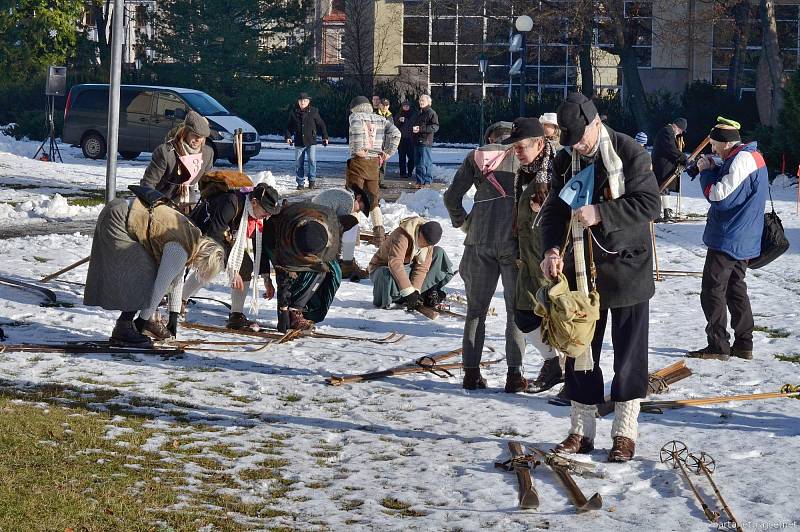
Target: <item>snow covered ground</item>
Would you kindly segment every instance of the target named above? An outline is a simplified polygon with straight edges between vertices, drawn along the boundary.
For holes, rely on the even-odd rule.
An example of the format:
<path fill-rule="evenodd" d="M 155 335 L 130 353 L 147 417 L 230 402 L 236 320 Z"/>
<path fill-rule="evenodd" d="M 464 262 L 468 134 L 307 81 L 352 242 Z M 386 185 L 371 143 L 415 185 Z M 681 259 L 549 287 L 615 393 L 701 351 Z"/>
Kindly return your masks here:
<path fill-rule="evenodd" d="M 468 393 L 461 388 L 459 371 L 450 380 L 421 375 L 336 387 L 326 386 L 325 376 L 389 368 L 423 356 L 461 347 L 462 322 L 445 316 L 434 322 L 415 315 L 372 308 L 370 283 L 344 283 L 321 331 L 373 336 L 396 331 L 407 337 L 393 345 L 307 338 L 257 352 L 190 351 L 180 360 L 137 355 L 132 360 L 104 355 L 77 356 L 4 352 L 0 356 L 0 378 L 19 386 L 58 383 L 90 389 L 100 386 L 119 390 L 116 400 L 155 417 L 151 424 L 158 432 L 147 447 L 158 451 L 177 419 L 195 421 L 197 441 L 235 446 L 243 457 L 230 459 L 207 451 L 206 456 L 235 478 L 265 458 L 263 443 L 278 434 L 285 439 L 281 457 L 289 461 L 282 474 L 294 481 L 279 508 L 293 515 L 260 520 L 231 513 L 232 521 L 259 528 L 429 530 L 712 530 L 680 476 L 659 462 L 659 449 L 670 440 L 683 440 L 691 451 L 711 453 L 717 461 L 716 482 L 746 529 L 800 527 L 800 507 L 797 503 L 797 472 L 800 468 L 800 401 L 782 399 L 688 408 L 641 416 L 636 459 L 626 464 L 605 465 L 612 420 L 600 419 L 595 452 L 588 458 L 607 472 L 606 479 L 576 479 L 586 494 L 601 493 L 604 509 L 577 516 L 557 480 L 541 467 L 534 474 L 542 503 L 538 511 L 518 511 L 515 475 L 494 469 L 493 462 L 507 458 L 506 440 L 517 439 L 548 448 L 568 433 L 568 409 L 547 404 L 548 396 L 503 394 L 505 367 L 502 363 L 485 370 L 491 389 Z M 797 323 L 800 306 L 800 266 L 796 246 L 778 261 L 747 276 L 757 326 L 754 361 L 687 361 L 695 373 L 658 399 L 775 392 L 786 382 L 798 383 L 798 364 L 777 360 L 775 354 L 800 354 Z M 55 195 L 96 193 L 104 184 L 104 161 L 85 161 L 77 149 L 63 147 L 64 165 L 29 160 L 38 143 L 14 142 L 0 136 L 0 226 L 96 217 L 99 207 L 71 208 Z M 56 282 L 51 287 L 74 308 L 43 308 L 33 294 L 0 285 L 0 322 L 11 343 L 51 342 L 108 336 L 116 314 L 82 306 L 81 286 Z M 699 278 L 677 277 L 660 282 L 651 305 L 650 367 L 654 370 L 681 359 L 687 350 L 705 345 Z M 38 279 L 90 254 L 91 238 L 77 234 L 28 237 L 0 241 L 0 274 Z M 702 217 L 693 222 L 657 226 L 659 264 L 663 269 L 701 271 L 703 266 Z M 413 211 L 440 219 L 445 230 L 442 244 L 456 265 L 462 254 L 463 235 L 449 225 L 439 192 L 425 189 L 386 206 L 384 213 L 389 228 Z M 294 185 L 285 165 L 292 152 L 269 142 L 248 172 L 272 170 L 280 189 Z M 791 242 L 800 246 L 800 219 L 795 215 L 794 188 L 773 188 L 773 197 Z M 503 353 L 504 305 L 500 286 L 493 303 L 498 315 L 487 319 L 487 343 Z M 270 488 L 269 481 L 247 481 L 243 479 L 229 493 L 248 502 L 260 502 Z M 189 310 L 189 319 L 219 326 L 225 322 L 224 307 L 200 302 Z M 697 184 L 684 181 L 683 212 L 700 216 L 707 210 Z M 133 162 L 120 161 L 119 190 L 139 179 L 147 163 L 146 155 Z M 466 150 L 434 150 L 436 163 L 457 164 Z M 197 466 L 186 470 L 187 491 L 207 477 L 209 471 Z M 347 152 L 334 146 L 319 151 L 341 168 Z M 529 349 L 524 371 L 533 378 L 542 360 Z M 183 329 L 180 338 L 242 339 Z M 274 302 L 261 307 L 260 320 L 275 321 Z M 86 266 L 62 276 L 64 281 L 83 282 Z M 216 283 L 203 296 L 227 298 L 225 287 Z M 375 248 L 363 244 L 356 253 L 365 265 Z M 457 275 L 449 288 L 463 295 L 463 281 Z M 611 353 L 603 356 L 603 368 L 611 378 Z M 708 484 L 696 477 L 706 497 L 714 500 Z"/>

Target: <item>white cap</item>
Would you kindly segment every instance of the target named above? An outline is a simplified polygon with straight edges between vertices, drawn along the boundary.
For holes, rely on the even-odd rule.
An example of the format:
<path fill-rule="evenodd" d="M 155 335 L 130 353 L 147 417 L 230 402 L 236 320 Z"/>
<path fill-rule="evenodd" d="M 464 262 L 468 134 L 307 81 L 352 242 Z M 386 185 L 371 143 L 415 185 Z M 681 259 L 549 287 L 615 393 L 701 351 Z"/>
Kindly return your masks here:
<path fill-rule="evenodd" d="M 543 113 L 539 118 L 540 124 L 549 124 L 553 125 L 558 126 L 557 115 L 556 113 Z"/>

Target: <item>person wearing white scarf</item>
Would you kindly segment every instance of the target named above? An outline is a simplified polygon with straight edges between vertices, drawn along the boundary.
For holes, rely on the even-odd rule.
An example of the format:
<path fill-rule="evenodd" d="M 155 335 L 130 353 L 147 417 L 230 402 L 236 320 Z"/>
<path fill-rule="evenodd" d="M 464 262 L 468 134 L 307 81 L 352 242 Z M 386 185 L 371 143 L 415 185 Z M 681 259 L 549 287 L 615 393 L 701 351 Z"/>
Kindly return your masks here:
<path fill-rule="evenodd" d="M 631 137 L 616 132 L 601 122 L 595 105 L 583 95 L 574 93 L 558 108 L 562 149 L 555 158 L 552 188 L 541 214 L 545 255 L 541 265 L 544 275 L 553 278 L 566 267 L 568 279 L 576 269 L 571 252 L 561 261 L 558 248 L 564 242 L 568 223 L 572 219 L 589 230 L 583 232 L 584 240 L 593 244 L 601 309 L 590 354 L 567 361 L 565 374 L 566 392 L 572 402 L 570 434 L 556 449 L 566 453 L 587 453 L 594 448 L 596 405 L 604 401 L 604 381 L 599 362 L 609 311 L 614 358 L 614 377 L 611 387 L 611 398 L 616 404 L 612 433 L 613 445 L 608 458 L 612 462 L 628 461 L 634 456 L 640 398 L 646 397 L 648 380 L 647 360 L 648 356 L 649 302 L 655 291 L 652 269 L 652 251 L 649 224 L 660 212 L 659 194 L 649 155 Z M 593 164 L 596 168 L 590 204 L 572 211 L 569 205 L 559 198 L 560 191 L 573 175 Z"/>

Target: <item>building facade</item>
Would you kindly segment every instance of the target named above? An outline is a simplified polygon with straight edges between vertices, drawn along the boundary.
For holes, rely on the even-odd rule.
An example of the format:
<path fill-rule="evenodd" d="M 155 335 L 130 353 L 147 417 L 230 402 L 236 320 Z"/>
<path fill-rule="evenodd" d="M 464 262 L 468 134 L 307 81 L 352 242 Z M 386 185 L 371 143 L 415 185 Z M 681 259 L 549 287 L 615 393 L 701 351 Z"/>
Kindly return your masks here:
<path fill-rule="evenodd" d="M 519 90 L 521 76 L 509 76 L 510 67 L 521 54 L 509 52 L 509 43 L 515 32 L 514 21 L 521 14 L 534 18 L 534 29 L 526 35 L 526 89 L 528 93 L 562 95 L 579 87 L 581 79 L 579 49 L 589 43 L 595 90 L 620 90 L 624 84 L 618 55 L 614 54 L 613 14 L 595 12 L 588 22 L 581 21 L 577 3 L 570 0 L 555 0 L 546 3 L 482 0 L 376 0 L 367 7 L 374 10 L 374 73 L 377 78 L 393 79 L 430 92 L 437 98 L 477 98 L 481 96 L 507 96 Z M 739 24 L 739 34 L 732 10 L 721 3 L 702 2 L 698 0 L 616 0 L 627 27 L 637 28 L 630 46 L 636 53 L 639 73 L 646 91 L 681 92 L 687 83 L 698 80 L 708 81 L 723 87 L 727 85 L 731 61 L 737 48 L 743 64 L 738 90 L 740 95 L 754 90 L 761 45 L 761 27 L 757 2 L 752 4 L 748 20 Z M 784 0 L 776 5 L 778 35 L 787 74 L 797 70 L 800 59 L 800 0 Z M 481 57 L 489 61 L 484 73 L 478 68 Z"/>

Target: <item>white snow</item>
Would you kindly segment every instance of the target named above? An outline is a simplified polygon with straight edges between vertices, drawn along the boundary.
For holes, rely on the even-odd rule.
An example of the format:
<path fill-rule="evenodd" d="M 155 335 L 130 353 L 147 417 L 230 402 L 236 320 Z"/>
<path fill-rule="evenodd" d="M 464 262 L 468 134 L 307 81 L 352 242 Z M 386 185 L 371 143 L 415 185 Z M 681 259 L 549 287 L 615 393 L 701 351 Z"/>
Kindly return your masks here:
<path fill-rule="evenodd" d="M 800 513 L 796 500 L 797 472 L 800 468 L 800 401 L 781 399 L 726 404 L 641 415 L 636 459 L 626 465 L 604 464 L 610 441 L 611 418 L 599 419 L 595 452 L 587 458 L 606 471 L 606 478 L 576 479 L 587 496 L 599 491 L 604 499 L 604 510 L 576 515 L 562 487 L 543 466 L 533 473 L 542 500 L 539 511 L 518 511 L 515 475 L 494 468 L 493 463 L 507 458 L 506 440 L 516 439 L 547 448 L 563 438 L 568 430 L 568 410 L 546 403 L 555 391 L 539 395 L 510 395 L 502 392 L 506 372 L 503 362 L 485 370 L 490 390 L 465 393 L 457 370 L 450 380 L 422 374 L 338 387 L 324 385 L 325 376 L 389 368 L 423 356 L 461 347 L 462 322 L 445 317 L 433 322 L 406 313 L 372 308 L 370 282 L 343 283 L 328 317 L 318 328 L 323 332 L 379 336 L 394 331 L 407 335 L 401 342 L 388 345 L 308 338 L 262 350 L 188 351 L 183 358 L 84 356 L 3 352 L 0 356 L 0 378 L 20 386 L 56 383 L 72 386 L 82 378 L 121 392 L 113 401 L 138 405 L 138 409 L 156 417 L 149 426 L 157 432 L 142 448 L 156 451 L 173 438 L 176 414 L 198 422 L 191 434 L 201 448 L 223 443 L 248 454 L 224 463 L 230 474 L 269 458 L 290 460 L 282 474 L 297 481 L 281 502 L 281 509 L 297 515 L 263 520 L 259 529 L 322 521 L 331 529 L 508 530 L 710 530 L 698 505 L 678 474 L 659 462 L 659 448 L 675 438 L 686 443 L 690 451 L 711 453 L 717 461 L 715 479 L 734 512 L 750 527 L 798 528 Z M 695 374 L 656 398 L 667 399 L 777 391 L 784 382 L 798 382 L 798 364 L 776 360 L 774 354 L 799 354 L 800 265 L 795 246 L 781 259 L 747 276 L 757 326 L 754 361 L 687 361 Z M 78 149 L 62 146 L 64 165 L 30 160 L 37 143 L 0 139 L 0 229 L 34 217 L 53 222 L 96 216 L 97 210 L 66 206 L 60 194 L 102 189 L 105 161 L 86 161 Z M 82 287 L 57 281 L 51 285 L 62 301 L 76 304 L 73 308 L 40 307 L 36 295 L 0 285 L 0 324 L 12 342 L 46 342 L 105 337 L 110 333 L 117 313 L 82 306 Z M 704 346 L 704 324 L 699 301 L 700 278 L 676 277 L 659 283 L 651 304 L 650 365 L 653 370 L 683 358 L 686 350 Z M 74 234 L 0 239 L 0 274 L 38 279 L 90 254 L 91 237 Z M 704 219 L 693 222 L 656 226 L 661 269 L 702 271 L 705 251 L 701 241 Z M 421 190 L 383 207 L 388 229 L 413 212 L 439 219 L 445 231 L 441 244 L 457 266 L 462 254 L 463 234 L 449 225 L 439 191 Z M 251 165 L 269 183 L 293 188 L 294 177 L 280 166 L 292 153 L 277 143 L 268 145 Z M 776 207 L 792 244 L 800 246 L 800 219 L 795 214 L 795 188 L 772 187 Z M 499 315 L 487 317 L 487 344 L 498 349 L 484 359 L 502 358 L 505 316 L 501 286 L 492 302 Z M 224 307 L 202 301 L 188 311 L 190 320 L 222 325 L 226 316 Z M 702 216 L 707 208 L 697 183 L 684 179 L 683 212 Z M 149 159 L 145 154 L 132 162 L 120 161 L 118 189 L 138 181 Z M 259 501 L 272 488 L 269 482 L 253 482 L 225 492 L 248 502 Z M 435 148 L 434 161 L 459 162 L 467 151 Z M 343 164 L 347 150 L 333 146 L 317 150 L 333 164 Z M 542 359 L 530 349 L 525 357 L 525 374 L 534 378 Z M 410 507 L 418 517 L 402 517 L 386 506 L 391 497 Z M 185 469 L 187 491 L 202 484 L 200 466 Z M 612 374 L 609 331 L 601 364 L 609 382 Z M 180 329 L 181 338 L 243 339 Z M 263 305 L 259 320 L 275 323 L 274 301 Z M 86 265 L 61 277 L 63 281 L 83 282 Z M 203 295 L 227 299 L 226 287 L 214 284 Z M 365 265 L 375 248 L 361 244 L 357 259 Z M 283 445 L 270 455 L 263 446 L 278 434 Z M 456 275 L 450 291 L 464 295 L 463 281 Z M 714 496 L 702 478 L 694 478 L 710 501 Z M 108 439 L 123 435 L 109 427 Z M 86 394 L 95 384 L 79 384 Z M 231 513 L 231 520 L 253 523 Z"/>

